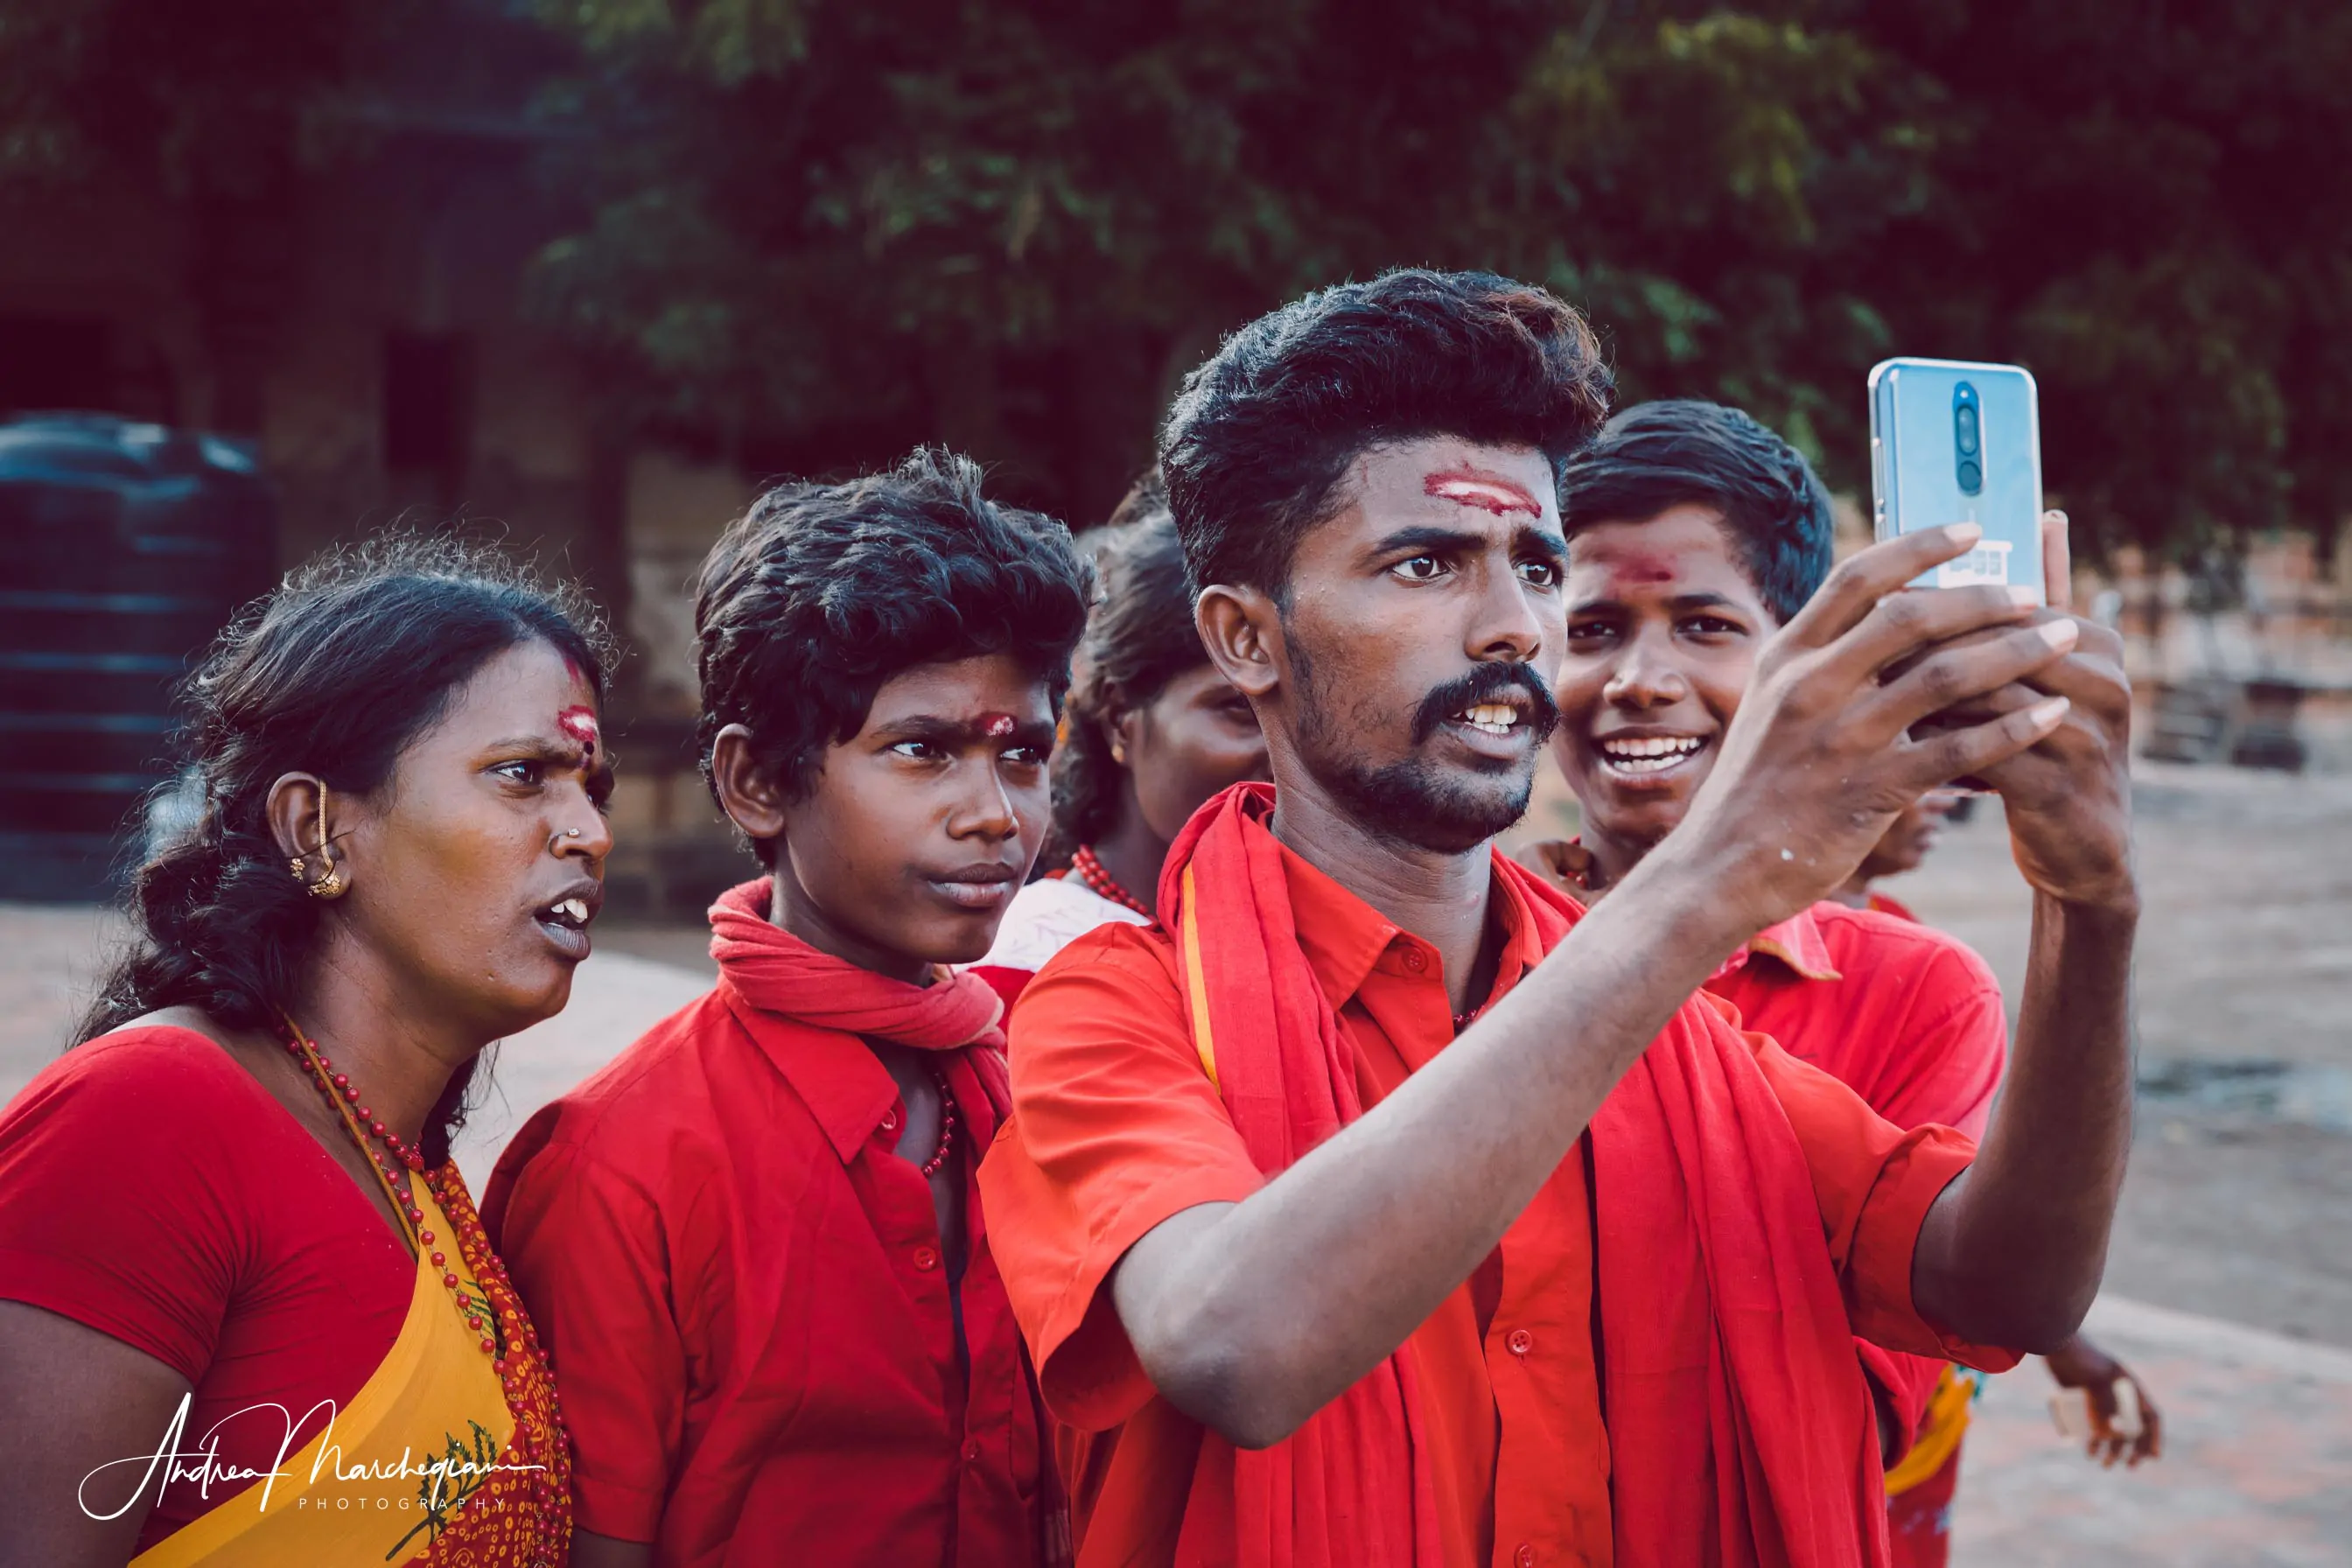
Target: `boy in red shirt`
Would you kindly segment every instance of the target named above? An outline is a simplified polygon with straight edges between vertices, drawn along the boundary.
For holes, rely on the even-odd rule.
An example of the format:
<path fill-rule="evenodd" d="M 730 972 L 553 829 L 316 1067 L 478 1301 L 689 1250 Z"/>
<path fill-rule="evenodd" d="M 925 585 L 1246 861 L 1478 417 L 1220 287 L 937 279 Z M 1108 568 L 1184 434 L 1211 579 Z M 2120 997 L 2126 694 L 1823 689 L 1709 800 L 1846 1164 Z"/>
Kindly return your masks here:
<path fill-rule="evenodd" d="M 1551 752 L 1583 807 L 1580 839 L 1532 847 L 1524 858 L 1580 899 L 1594 900 L 1622 879 L 1686 814 L 1748 685 L 1762 644 L 1817 591 L 1832 563 L 1830 499 L 1801 454 L 1739 410 L 1679 399 L 1621 412 L 1564 468 L 1559 498 L 1570 549 L 1566 638 L 1557 692 L 1562 717 Z M 1967 945 L 1866 896 L 1868 878 L 1916 866 L 1948 805 L 1931 795 L 1899 815 L 1855 876 L 1826 900 L 1757 933 L 1708 981 L 1706 988 L 1738 1005 L 1743 1025 L 1853 1088 L 1879 1114 L 1905 1129 L 1939 1123 L 1981 1139 L 2001 1071 L 2008 1034 L 2000 993 L 1990 971 Z M 1857 1341 L 1880 1409 L 1890 1458 L 1916 1448 L 1888 1472 L 1896 1563 L 1926 1568 L 1944 1563 L 1959 1430 L 1966 1426 L 1970 1373 Z M 2112 1415 L 2114 1379 L 2129 1374 L 2078 1335 L 2048 1358 L 2062 1384 L 2088 1387 Z M 2063 595 L 2063 533 L 2055 531 L 2049 581 Z M 2153 1405 L 2134 1460 L 2155 1452 Z"/>
<path fill-rule="evenodd" d="M 831 488 L 793 483 L 769 491 L 723 537 L 704 566 L 697 603 L 703 759 L 714 795 L 771 873 L 728 893 L 711 911 L 719 984 L 529 1122 L 499 1161 L 483 1210 L 554 1359 L 575 1448 L 575 1564 L 1025 1563 L 1066 1559 L 1068 1539 L 1045 1426 L 977 1202 L 974 1172 L 1007 1106 L 999 1000 L 982 980 L 951 968 L 984 953 L 1045 832 L 1054 716 L 1086 612 L 1089 576 L 1061 524 L 986 500 L 969 461 L 921 452 L 892 472 Z"/>

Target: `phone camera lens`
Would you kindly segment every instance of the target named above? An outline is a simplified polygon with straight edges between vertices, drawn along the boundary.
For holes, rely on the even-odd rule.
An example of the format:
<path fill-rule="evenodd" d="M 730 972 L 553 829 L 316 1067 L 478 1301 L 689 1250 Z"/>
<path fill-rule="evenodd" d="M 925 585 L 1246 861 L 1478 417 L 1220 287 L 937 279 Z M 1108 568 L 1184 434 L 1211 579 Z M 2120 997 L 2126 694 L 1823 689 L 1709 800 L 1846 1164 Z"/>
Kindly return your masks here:
<path fill-rule="evenodd" d="M 1962 404 L 1956 412 L 1957 443 L 1960 453 L 1972 456 L 1979 451 L 1979 437 L 1978 410 L 1973 404 Z"/>
<path fill-rule="evenodd" d="M 1964 492 L 1974 494 L 1980 490 L 1982 482 L 1981 469 L 1978 462 L 1971 458 L 1965 458 L 1958 465 L 1958 476 L 1960 487 Z"/>

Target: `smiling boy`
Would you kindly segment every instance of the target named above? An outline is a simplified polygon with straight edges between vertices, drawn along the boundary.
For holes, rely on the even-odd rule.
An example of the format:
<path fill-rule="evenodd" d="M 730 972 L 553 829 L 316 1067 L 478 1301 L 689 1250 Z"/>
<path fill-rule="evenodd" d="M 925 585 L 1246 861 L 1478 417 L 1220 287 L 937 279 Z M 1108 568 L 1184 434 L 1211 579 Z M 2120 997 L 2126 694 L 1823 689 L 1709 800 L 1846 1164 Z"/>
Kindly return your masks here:
<path fill-rule="evenodd" d="M 1007 1106 L 997 996 L 977 977 L 950 969 L 983 954 L 1045 831 L 1054 717 L 1086 614 L 1089 577 L 1060 523 L 989 501 L 970 462 L 921 452 L 893 471 L 831 488 L 794 483 L 770 490 L 722 538 L 703 568 L 697 602 L 703 761 L 715 797 L 771 873 L 726 894 L 710 912 L 719 984 L 529 1122 L 501 1158 L 484 1211 L 556 1362 L 575 1452 L 575 1568 L 649 1563 L 1023 1563 L 1059 1560 L 1067 1542 L 1045 1428 L 977 1203 L 974 1171 Z"/>
<path fill-rule="evenodd" d="M 1706 402 L 1670 399 L 1621 411 L 1563 469 L 1559 502 L 1570 555 L 1552 754 L 1582 807 L 1579 840 L 1531 846 L 1525 861 L 1588 901 L 1606 895 L 1684 820 L 1717 762 L 1769 638 L 1801 610 L 1830 574 L 1832 552 L 1831 500 L 1801 454 L 1741 411 Z M 1875 868 L 1918 859 L 1920 835 L 1946 808 L 1931 795 L 1899 814 L 1854 876 L 1826 900 L 1757 933 L 1706 984 L 1738 1008 L 1744 1025 L 1849 1085 L 1885 1119 L 1906 1129 L 1937 1123 L 1982 1138 L 2007 1049 L 2007 1026 L 1999 985 L 1986 964 L 1960 941 L 1897 914 L 1846 906 L 1846 893 Z M 1967 1424 L 1969 1385 L 1938 1361 L 1857 1345 L 1883 1406 L 1890 1454 L 1917 1447 L 1892 1473 L 1895 1563 L 1912 1568 L 1941 1563 L 1959 1429 Z M 2105 1387 L 2123 1370 L 2078 1335 L 2049 1356 L 2061 1383 Z M 2063 552 L 2048 574 L 2064 604 Z"/>

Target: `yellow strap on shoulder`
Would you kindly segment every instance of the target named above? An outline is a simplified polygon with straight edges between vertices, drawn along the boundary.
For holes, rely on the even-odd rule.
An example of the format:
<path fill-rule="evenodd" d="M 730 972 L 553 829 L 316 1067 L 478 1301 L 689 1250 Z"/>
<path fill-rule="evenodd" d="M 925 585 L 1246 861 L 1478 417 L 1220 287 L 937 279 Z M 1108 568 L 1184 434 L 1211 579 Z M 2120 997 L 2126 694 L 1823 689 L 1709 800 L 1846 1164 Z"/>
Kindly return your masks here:
<path fill-rule="evenodd" d="M 1201 961 L 1192 868 L 1188 863 L 1180 874 L 1183 906 L 1180 924 L 1180 939 L 1196 1052 L 1213 1088 L 1223 1092 L 1217 1071 L 1205 983 Z"/>

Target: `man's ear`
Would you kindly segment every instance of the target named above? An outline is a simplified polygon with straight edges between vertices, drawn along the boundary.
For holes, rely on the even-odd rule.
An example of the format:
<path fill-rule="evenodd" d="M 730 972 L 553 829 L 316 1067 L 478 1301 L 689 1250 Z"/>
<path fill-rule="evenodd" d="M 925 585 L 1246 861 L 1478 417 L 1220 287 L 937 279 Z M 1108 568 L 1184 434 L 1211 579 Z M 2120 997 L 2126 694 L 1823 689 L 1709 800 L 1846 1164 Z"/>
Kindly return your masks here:
<path fill-rule="evenodd" d="M 1229 682 L 1252 700 L 1265 699 L 1278 688 L 1288 665 L 1279 608 L 1272 595 L 1254 587 L 1214 584 L 1202 589 L 1194 605 L 1196 629 L 1213 663 Z"/>
<path fill-rule="evenodd" d="M 772 840 L 784 833 L 788 802 L 785 790 L 755 759 L 751 732 L 741 723 L 724 725 L 713 741 L 711 778 L 724 812 L 737 827 L 753 840 Z"/>

